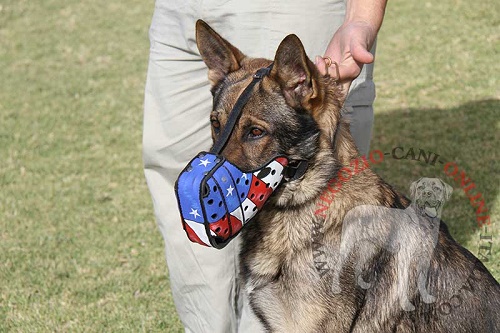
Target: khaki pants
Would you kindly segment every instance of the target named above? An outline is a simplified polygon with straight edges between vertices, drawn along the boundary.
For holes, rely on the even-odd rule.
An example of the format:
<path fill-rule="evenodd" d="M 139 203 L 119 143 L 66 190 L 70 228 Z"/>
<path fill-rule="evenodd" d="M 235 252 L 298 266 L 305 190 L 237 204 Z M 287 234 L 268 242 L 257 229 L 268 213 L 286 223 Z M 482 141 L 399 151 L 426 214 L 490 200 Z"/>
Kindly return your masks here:
<path fill-rule="evenodd" d="M 212 103 L 206 68 L 197 50 L 195 39 L 195 21 L 199 18 L 203 19 L 225 38 L 247 55 L 272 59 L 279 44 L 286 35 L 294 33 L 301 39 L 310 57 L 322 55 L 334 33 L 343 21 L 345 6 L 342 0 L 281 1 L 215 0 L 157 0 L 150 30 L 150 58 L 145 93 L 143 145 L 145 176 L 152 196 L 156 218 L 165 242 L 165 249 L 170 278 L 170 284 L 178 314 L 187 332 L 201 333 L 246 332 L 257 333 L 263 330 L 249 308 L 239 287 L 237 257 L 239 249 L 239 240 L 235 240 L 222 250 L 202 247 L 189 241 L 182 227 L 173 188 L 179 172 L 199 151 L 208 150 L 211 145 L 209 117 Z M 350 95 L 346 103 L 347 116 L 352 118 L 351 129 L 361 152 L 367 153 L 373 120 L 374 86 L 372 80 L 373 66 L 365 66 L 360 76 L 352 85 Z"/>

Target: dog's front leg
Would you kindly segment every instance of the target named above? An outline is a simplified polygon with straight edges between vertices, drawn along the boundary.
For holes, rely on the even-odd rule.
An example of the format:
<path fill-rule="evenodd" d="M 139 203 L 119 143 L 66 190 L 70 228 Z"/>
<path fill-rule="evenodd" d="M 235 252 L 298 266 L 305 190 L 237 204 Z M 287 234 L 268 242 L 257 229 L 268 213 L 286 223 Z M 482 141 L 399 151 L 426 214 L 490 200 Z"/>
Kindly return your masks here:
<path fill-rule="evenodd" d="M 420 294 L 423 301 L 428 304 L 436 301 L 436 298 L 428 292 L 427 287 L 428 271 L 430 267 L 430 257 L 433 253 L 429 253 L 426 257 L 423 258 L 419 257 L 417 265 L 418 280 L 417 283 Z"/>

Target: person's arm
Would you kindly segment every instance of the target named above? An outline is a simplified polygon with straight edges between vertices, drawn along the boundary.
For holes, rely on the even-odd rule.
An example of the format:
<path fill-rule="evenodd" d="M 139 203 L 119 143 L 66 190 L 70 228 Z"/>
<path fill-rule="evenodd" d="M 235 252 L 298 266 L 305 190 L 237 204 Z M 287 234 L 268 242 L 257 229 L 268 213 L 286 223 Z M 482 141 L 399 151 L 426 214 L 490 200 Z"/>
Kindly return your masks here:
<path fill-rule="evenodd" d="M 373 62 L 374 56 L 369 52 L 374 42 L 383 20 L 387 0 L 348 0 L 346 6 L 346 14 L 344 22 L 334 35 L 327 48 L 324 55 L 329 57 L 339 64 L 339 69 L 341 82 L 348 84 L 358 76 L 363 65 Z M 325 62 L 323 58 L 317 56 L 316 64 L 322 74 L 326 74 L 325 69 Z M 329 74 L 336 77 L 335 65 L 331 65 L 329 69 Z"/>

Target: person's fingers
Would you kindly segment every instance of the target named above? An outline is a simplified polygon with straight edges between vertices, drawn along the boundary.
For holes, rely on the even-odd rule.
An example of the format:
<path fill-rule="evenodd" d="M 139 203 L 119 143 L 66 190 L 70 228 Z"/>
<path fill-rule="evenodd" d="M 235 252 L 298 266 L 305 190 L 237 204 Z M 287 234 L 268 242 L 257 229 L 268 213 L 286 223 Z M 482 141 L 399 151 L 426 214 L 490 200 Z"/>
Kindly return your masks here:
<path fill-rule="evenodd" d="M 315 60 L 315 64 L 319 71 L 321 75 L 326 75 L 327 73 L 326 67 L 326 63 L 324 59 L 320 56 L 316 56 Z"/>
<path fill-rule="evenodd" d="M 336 66 L 335 62 L 330 56 L 330 59 L 332 59 L 332 63 L 328 66 L 327 65 L 327 60 L 324 59 L 329 56 L 322 57 L 320 56 L 316 56 L 315 61 L 315 63 L 320 73 L 320 74 L 325 75 L 328 73 L 332 78 L 339 79 L 339 77 L 341 77 L 340 71 L 341 65 L 337 64 Z M 337 67 L 338 65 L 339 73 L 337 73 L 337 72 Z"/>
<path fill-rule="evenodd" d="M 326 68 L 326 62 L 323 57 L 319 56 L 315 56 L 315 64 L 317 68 L 321 75 L 326 75 L 327 73 Z M 340 82 L 342 91 L 344 93 L 344 97 L 346 96 L 352 82 L 352 79 L 343 80 L 342 77 Z M 329 75 L 332 75 L 332 70 L 337 71 L 332 67 L 336 66 L 332 64 L 329 69 L 328 71 Z M 339 66 L 339 72 L 342 67 L 343 66 Z M 338 74 L 333 74 L 333 78 L 334 77 Z"/>
<path fill-rule="evenodd" d="M 366 46 L 359 42 L 355 41 L 354 40 L 351 44 L 351 48 L 350 49 L 353 59 L 357 62 L 364 64 L 372 63 L 374 60 L 374 56 L 368 51 Z"/>
<path fill-rule="evenodd" d="M 355 79 L 359 74 L 360 73 L 360 69 L 355 62 L 351 59 L 350 61 L 340 64 L 339 67 L 340 81 L 351 81 Z"/>

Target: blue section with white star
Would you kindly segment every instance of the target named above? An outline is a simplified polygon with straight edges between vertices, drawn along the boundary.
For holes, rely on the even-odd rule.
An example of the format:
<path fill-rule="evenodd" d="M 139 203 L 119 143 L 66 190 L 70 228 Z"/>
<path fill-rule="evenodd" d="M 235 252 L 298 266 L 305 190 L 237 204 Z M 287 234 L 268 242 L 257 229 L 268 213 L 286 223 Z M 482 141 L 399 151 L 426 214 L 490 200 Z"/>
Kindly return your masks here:
<path fill-rule="evenodd" d="M 240 199 L 238 205 L 247 197 L 250 187 L 251 173 L 244 173 L 230 163 L 224 163 L 224 167 L 231 175 L 234 181 L 235 192 L 236 192 Z M 233 211 L 235 208 L 229 210 Z"/>
<path fill-rule="evenodd" d="M 200 184 L 207 173 L 211 171 L 217 164 L 219 162 L 216 155 L 210 154 L 200 154 L 195 158 L 194 158 L 185 170 L 179 177 L 177 184 L 177 192 L 183 195 L 178 196 L 182 217 L 198 223 L 204 223 L 203 214 L 200 199 L 199 201 L 200 191 Z"/>

